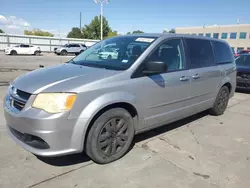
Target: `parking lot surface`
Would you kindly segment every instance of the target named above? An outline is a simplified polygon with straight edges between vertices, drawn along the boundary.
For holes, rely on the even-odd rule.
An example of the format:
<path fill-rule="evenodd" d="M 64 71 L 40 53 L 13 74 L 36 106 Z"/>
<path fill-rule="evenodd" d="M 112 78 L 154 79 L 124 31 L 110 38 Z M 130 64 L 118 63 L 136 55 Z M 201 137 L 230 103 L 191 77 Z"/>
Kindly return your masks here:
<path fill-rule="evenodd" d="M 165 187 L 174 188 L 244 188 L 249 187 L 250 181 L 250 94 L 237 92 L 234 97 L 230 100 L 229 107 L 223 116 L 211 116 L 204 112 L 177 122 L 148 132 L 140 135 L 136 136 L 134 144 L 129 153 L 121 159 L 113 163 L 106 165 L 100 165 L 93 163 L 85 154 L 78 154 L 69 156 L 52 158 L 45 158 L 37 157 L 25 151 L 13 142 L 7 134 L 2 108 L 0 108 L 0 188 L 21 188 L 30 187 L 43 188 L 41 187 L 52 188 L 58 187 L 67 188 L 72 187 L 95 188 L 99 187 L 106 188 L 128 187 L 139 188 Z M 45 54 L 42 56 L 6 56 L 0 52 L 0 105 L 2 106 L 4 96 L 9 82 L 18 76 L 38 68 L 40 64 L 46 66 L 65 62 L 73 57 L 67 57 L 57 56 L 53 54 Z"/>

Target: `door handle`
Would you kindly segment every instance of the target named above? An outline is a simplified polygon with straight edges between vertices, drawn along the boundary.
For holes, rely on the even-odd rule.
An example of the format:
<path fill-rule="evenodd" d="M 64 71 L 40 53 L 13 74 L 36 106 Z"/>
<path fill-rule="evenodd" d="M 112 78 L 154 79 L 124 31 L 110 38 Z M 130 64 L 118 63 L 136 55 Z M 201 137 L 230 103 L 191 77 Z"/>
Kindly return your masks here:
<path fill-rule="evenodd" d="M 189 79 L 189 77 L 187 76 L 182 76 L 181 78 L 180 76 L 180 81 L 188 81 Z"/>
<path fill-rule="evenodd" d="M 192 78 L 195 79 L 199 79 L 200 78 L 200 74 L 196 73 L 198 74 L 193 75 Z"/>

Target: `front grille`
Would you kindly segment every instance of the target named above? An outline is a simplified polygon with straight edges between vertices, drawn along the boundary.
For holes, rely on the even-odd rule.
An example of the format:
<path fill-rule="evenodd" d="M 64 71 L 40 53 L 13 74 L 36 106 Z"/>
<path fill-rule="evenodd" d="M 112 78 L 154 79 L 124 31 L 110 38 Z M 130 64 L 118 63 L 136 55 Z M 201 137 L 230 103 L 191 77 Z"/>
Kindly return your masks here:
<path fill-rule="evenodd" d="M 29 98 L 31 94 L 17 89 L 16 94 L 17 92 L 17 95 L 23 99 L 25 99 L 27 101 Z"/>
<path fill-rule="evenodd" d="M 250 73 L 247 73 L 237 72 L 237 76 L 245 79 L 250 79 Z"/>
<path fill-rule="evenodd" d="M 10 87 L 9 94 L 9 106 L 12 108 L 14 108 L 14 111 L 17 112 L 21 111 L 24 107 L 31 95 L 31 94 L 20 90 L 15 88 L 15 87 L 11 86 L 13 87 Z"/>
<path fill-rule="evenodd" d="M 13 103 L 13 107 L 14 107 L 20 111 L 24 108 L 25 105 L 26 104 L 18 101 L 17 102 L 14 98 Z"/>

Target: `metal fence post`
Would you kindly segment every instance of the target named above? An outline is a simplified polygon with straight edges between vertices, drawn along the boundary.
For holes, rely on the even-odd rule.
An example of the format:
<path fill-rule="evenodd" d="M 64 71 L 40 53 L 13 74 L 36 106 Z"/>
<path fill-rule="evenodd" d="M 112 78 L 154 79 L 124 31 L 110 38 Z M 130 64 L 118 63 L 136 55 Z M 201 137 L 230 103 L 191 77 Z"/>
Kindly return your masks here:
<path fill-rule="evenodd" d="M 10 47 L 9 35 L 6 35 L 7 39 L 7 46 Z"/>
<path fill-rule="evenodd" d="M 52 39 L 49 39 L 50 51 L 51 52 L 52 51 L 51 40 Z"/>

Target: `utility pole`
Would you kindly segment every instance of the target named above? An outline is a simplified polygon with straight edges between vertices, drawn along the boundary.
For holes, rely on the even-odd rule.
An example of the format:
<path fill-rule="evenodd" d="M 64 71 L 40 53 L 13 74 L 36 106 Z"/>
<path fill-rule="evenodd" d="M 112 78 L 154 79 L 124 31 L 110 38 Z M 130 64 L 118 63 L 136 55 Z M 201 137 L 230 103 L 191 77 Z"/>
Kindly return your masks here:
<path fill-rule="evenodd" d="M 103 6 L 104 4 L 109 2 L 109 0 L 94 0 L 95 3 L 100 3 L 101 7 L 101 40 L 103 40 Z"/>
<path fill-rule="evenodd" d="M 82 20 L 81 11 L 80 13 L 80 27 L 79 27 L 81 31 L 81 18 Z"/>

